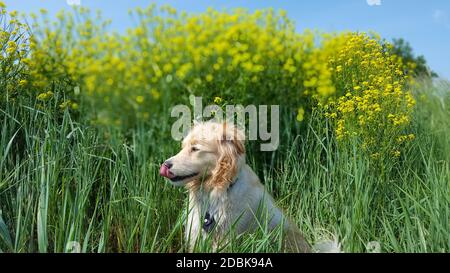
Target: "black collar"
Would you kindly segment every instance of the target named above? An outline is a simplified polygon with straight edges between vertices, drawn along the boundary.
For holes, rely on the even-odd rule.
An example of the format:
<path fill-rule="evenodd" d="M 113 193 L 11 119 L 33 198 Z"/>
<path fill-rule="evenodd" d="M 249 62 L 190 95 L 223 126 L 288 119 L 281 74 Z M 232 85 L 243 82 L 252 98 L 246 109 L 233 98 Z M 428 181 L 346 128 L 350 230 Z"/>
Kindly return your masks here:
<path fill-rule="evenodd" d="M 203 223 L 203 225 L 202 227 L 205 232 L 211 232 L 215 225 L 215 220 L 213 216 L 211 216 L 209 212 L 206 212 Z"/>
<path fill-rule="evenodd" d="M 236 177 L 228 187 L 227 191 L 228 191 L 238 182 L 241 171 L 241 169 L 240 169 L 237 176 Z"/>

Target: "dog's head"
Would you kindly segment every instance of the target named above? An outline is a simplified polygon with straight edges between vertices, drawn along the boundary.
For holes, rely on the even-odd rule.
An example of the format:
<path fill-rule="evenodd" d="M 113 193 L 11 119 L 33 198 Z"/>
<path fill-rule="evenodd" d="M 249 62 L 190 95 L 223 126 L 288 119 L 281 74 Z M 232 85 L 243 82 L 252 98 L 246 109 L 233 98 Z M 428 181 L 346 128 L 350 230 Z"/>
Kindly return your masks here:
<path fill-rule="evenodd" d="M 244 133 L 228 123 L 205 122 L 196 124 L 182 142 L 182 149 L 178 154 L 168 159 L 161 165 L 160 174 L 170 180 L 172 184 L 179 186 L 183 186 L 191 182 L 205 182 L 207 187 L 226 187 L 233 182 L 241 165 L 245 163 Z"/>

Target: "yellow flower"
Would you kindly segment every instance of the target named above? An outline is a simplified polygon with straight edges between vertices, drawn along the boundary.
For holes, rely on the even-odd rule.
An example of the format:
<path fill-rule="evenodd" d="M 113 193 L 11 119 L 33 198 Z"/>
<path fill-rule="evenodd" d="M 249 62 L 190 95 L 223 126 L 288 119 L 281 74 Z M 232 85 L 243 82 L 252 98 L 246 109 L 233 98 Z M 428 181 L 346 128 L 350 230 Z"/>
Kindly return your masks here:
<path fill-rule="evenodd" d="M 212 82 L 214 78 L 213 75 L 209 74 L 206 76 L 206 81 L 208 82 Z"/>
<path fill-rule="evenodd" d="M 63 110 L 67 109 L 67 108 L 72 106 L 72 104 L 71 100 L 68 100 L 64 102 L 59 105 L 60 109 Z"/>
<path fill-rule="evenodd" d="M 297 118 L 296 117 L 297 121 L 301 122 L 305 119 L 304 118 L 305 111 L 303 107 L 301 107 L 298 109 Z"/>
<path fill-rule="evenodd" d="M 159 91 L 154 88 L 152 88 L 150 92 L 152 96 L 155 100 L 158 100 L 159 99 L 161 95 Z"/>
<path fill-rule="evenodd" d="M 214 103 L 217 104 L 221 104 L 223 100 L 221 97 L 215 97 L 214 99 Z"/>
<path fill-rule="evenodd" d="M 144 101 L 144 97 L 142 96 L 138 96 L 136 97 L 136 101 L 138 104 L 142 104 Z"/>
<path fill-rule="evenodd" d="M 37 99 L 42 101 L 46 101 L 52 98 L 53 96 L 53 92 L 51 91 L 47 91 L 49 92 L 42 93 L 37 96 Z"/>
<path fill-rule="evenodd" d="M 17 48 L 17 44 L 13 41 L 9 41 L 7 44 L 8 48 L 7 47 L 6 51 L 8 54 L 12 54 L 12 53 L 16 52 Z"/>
<path fill-rule="evenodd" d="M 170 63 L 168 63 L 163 66 L 163 71 L 167 73 L 171 72 L 173 68 L 173 65 Z"/>

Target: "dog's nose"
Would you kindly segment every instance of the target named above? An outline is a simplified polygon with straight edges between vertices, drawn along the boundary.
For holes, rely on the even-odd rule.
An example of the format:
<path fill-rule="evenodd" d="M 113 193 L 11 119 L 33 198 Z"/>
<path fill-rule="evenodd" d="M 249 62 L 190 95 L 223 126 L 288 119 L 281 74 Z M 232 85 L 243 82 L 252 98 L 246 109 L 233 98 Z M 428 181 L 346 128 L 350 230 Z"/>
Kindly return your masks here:
<path fill-rule="evenodd" d="M 169 170 L 173 165 L 172 162 L 168 161 L 165 161 L 164 164 Z"/>

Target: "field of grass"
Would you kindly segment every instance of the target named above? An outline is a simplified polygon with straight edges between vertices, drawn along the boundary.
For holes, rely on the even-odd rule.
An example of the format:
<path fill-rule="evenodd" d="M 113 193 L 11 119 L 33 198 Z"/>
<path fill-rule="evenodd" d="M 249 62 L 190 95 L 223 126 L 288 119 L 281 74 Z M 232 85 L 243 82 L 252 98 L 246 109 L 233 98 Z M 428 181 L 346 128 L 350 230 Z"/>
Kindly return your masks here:
<path fill-rule="evenodd" d="M 164 83 L 157 87 L 162 91 L 161 98 L 147 107 L 150 113 L 135 108 L 137 118 L 132 122 L 120 121 L 97 122 L 93 117 L 103 116 L 101 104 L 90 105 L 109 92 L 77 97 L 73 94 L 73 79 L 64 74 L 45 78 L 32 67 L 23 73 L 29 85 L 22 82 L 19 96 L 14 88 L 18 80 L 5 66 L 14 67 L 18 62 L 6 62 L 3 57 L 1 74 L 0 143 L 0 252 L 69 252 L 77 242 L 82 252 L 182 252 L 187 250 L 183 238 L 186 191 L 172 186 L 159 175 L 159 167 L 163 160 L 176 153 L 180 144 L 170 138 L 171 123 L 170 111 L 181 86 Z M 280 148 L 273 152 L 260 152 L 256 143 L 247 143 L 247 160 L 280 206 L 291 216 L 311 243 L 336 236 L 345 252 L 367 252 L 368 242 L 379 242 L 382 252 L 450 252 L 450 86 L 446 81 L 437 86 L 429 79 L 416 79 L 414 84 L 406 85 L 417 103 L 409 114 L 410 122 L 400 129 L 415 137 L 408 144 L 401 147 L 398 155 L 386 150 L 388 139 L 376 142 L 380 144 L 378 153 L 376 144 L 368 150 L 362 149 L 365 136 L 382 129 L 390 134 L 379 134 L 385 138 L 397 138 L 399 133 L 381 121 L 377 127 L 357 127 L 354 137 L 340 142 L 335 120 L 329 116 L 326 109 L 304 104 L 305 118 L 299 116 L 292 106 L 281 103 L 280 132 Z M 262 227 L 255 233 L 234 237 L 220 252 L 279 252 L 281 248 L 279 231 L 271 232 Z M 257 94 L 250 93 L 255 84 L 250 78 L 236 85 L 241 93 L 235 97 L 227 93 L 219 93 L 230 101 L 244 94 L 251 101 Z M 130 101 L 130 93 L 123 93 L 121 102 L 111 94 L 111 109 L 124 116 L 134 112 L 128 108 L 121 112 L 121 107 Z M 268 102 L 289 87 L 284 79 L 275 77 L 265 80 L 270 85 L 277 79 L 282 89 L 274 89 L 275 95 L 262 93 Z M 347 89 L 346 79 L 336 76 L 333 80 L 338 88 Z M 218 82 L 213 88 L 225 87 L 227 80 L 212 79 L 206 75 L 207 81 Z M 404 111 L 392 105 L 380 103 L 384 111 Z M 80 86 L 92 84 L 94 89 L 106 89 L 106 83 L 84 83 Z M 134 94 L 129 105 L 134 105 L 145 100 Z M 210 245 L 197 246 L 197 252 L 210 252 Z M 199 95 L 209 91 L 206 85 L 198 87 Z M 342 111 L 341 119 L 352 120 L 346 111 Z M 42 93 L 41 81 L 51 93 Z M 399 90 L 398 105 L 402 104 L 402 94 Z M 266 77 L 280 72 L 274 68 Z M 361 74 L 354 66 L 350 73 Z M 190 92 L 183 92 L 180 97 L 187 98 Z M 285 91 L 292 96 L 298 89 Z M 125 78 L 118 84 L 127 83 L 131 79 Z M 38 77 L 38 86 L 31 85 Z M 267 91 L 261 84 L 258 90 Z"/>
<path fill-rule="evenodd" d="M 0 192 L 0 249 L 7 252 L 49 251 L 64 252 L 68 243 L 73 241 L 80 242 L 83 252 L 176 252 L 184 250 L 182 221 L 185 196 L 184 190 L 172 187 L 158 175 L 159 163 L 178 150 L 179 144 L 174 141 L 166 141 L 169 128 L 160 125 L 169 123 L 163 118 L 148 127 L 137 127 L 125 136 L 112 126 L 101 130 L 92 128 L 74 121 L 68 112 L 59 118 L 40 111 L 30 103 L 1 109 Z M 332 233 L 337 235 L 345 251 L 364 252 L 369 241 L 379 241 L 384 252 L 446 252 L 450 251 L 449 222 L 450 217 L 449 164 L 450 147 L 449 140 L 450 92 L 439 93 L 431 87 L 420 86 L 418 93 L 425 94 L 423 106 L 415 112 L 413 126 L 417 138 L 399 163 L 376 166 L 354 146 L 346 150 L 339 150 L 327 133 L 327 124 L 314 114 L 304 127 L 283 131 L 280 149 L 274 153 L 261 155 L 256 149 L 249 148 L 248 159 L 281 207 L 290 214 L 312 242 Z M 256 234 L 244 235 L 223 251 L 241 252 L 256 251 L 278 251 L 278 245 L 268 238 L 274 236 L 262 230 Z M 282 122 L 293 123 L 294 118 L 284 114 Z M 198 251 L 208 251 L 207 245 Z"/>

